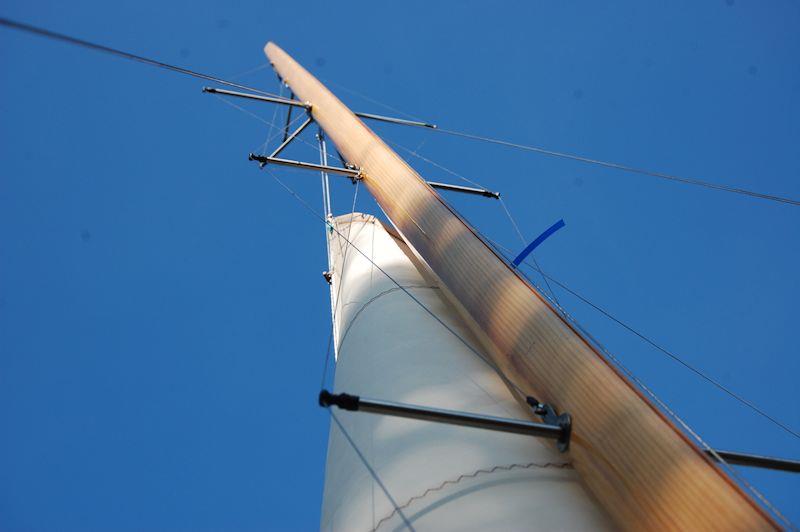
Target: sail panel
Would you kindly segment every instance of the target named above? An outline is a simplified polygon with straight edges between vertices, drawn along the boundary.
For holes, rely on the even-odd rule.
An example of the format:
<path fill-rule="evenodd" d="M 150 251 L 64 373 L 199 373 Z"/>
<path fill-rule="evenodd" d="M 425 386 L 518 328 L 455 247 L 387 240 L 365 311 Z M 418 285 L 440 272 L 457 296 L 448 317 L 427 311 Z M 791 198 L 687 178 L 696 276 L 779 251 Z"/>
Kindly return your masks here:
<path fill-rule="evenodd" d="M 335 422 L 331 423 L 320 530 L 400 530 L 406 518 L 416 530 L 458 531 L 471 530 L 613 530 L 612 522 L 598 502 L 588 494 L 566 456 L 545 441 L 535 437 L 334 409 L 334 414 L 347 432 L 346 437 Z M 414 256 L 397 234 L 372 216 L 357 213 L 342 215 L 330 221 L 337 230 L 328 233 L 331 252 L 332 298 L 338 342 L 334 392 L 505 418 L 525 419 L 526 411 L 518 404 L 495 372 L 461 342 L 459 336 L 475 346 L 478 342 L 453 307 L 443 298 L 434 276 Z M 402 512 L 402 517 L 346 439 L 350 437 Z M 451 334 L 424 309 L 430 309 L 460 336 Z M 396 285 L 412 293 L 418 304 Z M 392 277 L 380 274 L 373 262 Z"/>

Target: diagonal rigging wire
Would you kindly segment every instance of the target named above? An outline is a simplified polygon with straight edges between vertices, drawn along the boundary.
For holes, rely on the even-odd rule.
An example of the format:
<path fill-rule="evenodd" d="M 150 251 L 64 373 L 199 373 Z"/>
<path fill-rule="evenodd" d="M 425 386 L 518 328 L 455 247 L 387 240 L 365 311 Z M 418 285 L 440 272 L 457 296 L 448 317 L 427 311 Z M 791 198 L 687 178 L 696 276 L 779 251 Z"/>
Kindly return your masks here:
<path fill-rule="evenodd" d="M 609 360 L 656 403 L 662 410 L 678 424 L 707 452 L 712 455 L 721 466 L 744 486 L 782 521 L 792 528 L 792 523 L 756 488 L 744 478 L 722 458 L 716 450 L 712 447 L 685 421 L 674 411 L 651 389 L 606 348 L 560 305 L 556 307 L 563 317 L 571 323 L 585 340 L 595 346 Z M 526 395 L 522 389 L 506 376 L 502 370 L 478 351 L 455 331 L 451 328 L 381 267 L 373 262 L 370 257 L 351 242 L 352 247 L 367 260 L 371 262 L 383 274 L 470 350 L 496 372 L 503 381 L 523 396 Z M 282 181 L 272 171 L 266 169 L 273 179 L 308 211 L 310 215 L 327 224 L 325 218 L 317 213 L 308 202 Z M 331 227 L 341 238 L 345 238 L 343 234 L 335 228 Z M 478 232 L 479 238 L 486 238 Z M 500 252 L 497 257 L 504 257 Z M 527 281 L 534 286 L 536 285 L 529 280 Z M 526 279 L 522 272 L 518 272 Z"/>
<path fill-rule="evenodd" d="M 392 145 L 429 164 L 447 173 L 472 185 L 484 189 L 488 188 L 475 181 L 468 178 L 438 163 L 419 154 L 417 150 L 412 150 L 401 145 L 395 142 L 387 141 L 388 144 Z M 526 240 L 503 198 L 499 197 L 499 202 L 516 233 L 521 241 L 523 246 L 527 244 Z M 548 280 L 544 275 L 534 255 L 532 253 L 530 256 L 543 279 L 553 300 L 558 303 L 557 297 Z"/>
<path fill-rule="evenodd" d="M 728 473 L 742 484 L 776 516 L 790 527 L 794 528 L 793 524 L 758 490 L 745 479 L 720 456 L 718 452 L 714 449 L 676 413 L 652 390 L 591 334 L 558 302 L 548 280 L 552 280 L 561 287 L 605 314 L 616 322 L 658 348 L 688 368 L 780 427 L 798 437 L 796 433 L 761 410 L 682 360 L 631 328 L 546 274 L 537 263 L 535 267 L 523 260 L 524 265 L 538 272 L 544 280 L 553 297 L 549 298 L 555 311 L 559 313 L 577 329 L 584 338 L 598 349 L 646 393 L 655 402 L 723 466 Z M 510 252 L 507 248 L 498 244 L 475 229 L 477 236 L 497 250 L 499 257 L 509 260 L 500 248 Z M 423 159 L 457 177 L 469 182 L 470 180 L 456 172 L 423 158 L 411 150 L 404 149 L 410 153 Z M 503 204 L 504 209 L 516 231 L 521 236 L 518 226 L 505 205 Z M 517 271 L 544 296 L 548 297 L 539 287 L 522 272 Z"/>
<path fill-rule="evenodd" d="M 761 193 L 749 190 L 692 178 L 678 176 L 630 166 L 622 164 L 594 159 L 578 155 L 548 149 L 531 145 L 525 145 L 504 140 L 446 129 L 430 129 L 445 134 L 504 146 L 513 148 L 581 162 L 619 170 L 627 172 L 689 184 L 727 192 L 735 193 L 777 202 L 800 206 L 800 200 L 781 196 Z"/>
<path fill-rule="evenodd" d="M 376 269 L 386 277 L 436 321 L 456 338 L 469 350 L 496 372 L 501 379 L 523 397 L 528 395 L 519 385 L 506 376 L 504 372 L 494 362 L 479 351 L 441 318 L 415 296 L 382 267 L 374 262 L 367 254 L 354 244 L 340 231 L 333 226 L 328 224 L 327 220 L 316 212 L 311 205 L 296 192 L 273 173 L 269 168 L 265 167 L 270 176 L 288 193 L 294 198 L 313 216 L 325 224 L 357 252 L 373 265 Z"/>
<path fill-rule="evenodd" d="M 500 139 L 442 128 L 425 128 L 443 134 L 500 145 L 513 148 L 605 167 L 627 172 L 689 184 L 732 193 L 740 194 L 771 201 L 800 206 L 800 201 L 783 196 L 766 194 L 727 185 L 719 184 L 694 178 L 689 178 L 643 169 L 621 164 L 548 149 L 537 146 L 520 144 Z M 215 82 L 220 84 L 278 98 L 277 95 L 210 75 L 191 70 L 74 37 L 6 18 L 0 16 L 0 25 L 48 38 L 107 53 L 120 57 L 183 74 Z M 375 103 L 379 102 L 338 85 L 339 87 Z"/>
<path fill-rule="evenodd" d="M 395 142 L 384 140 L 389 144 L 404 151 L 417 158 L 471 185 L 485 190 L 489 188 L 481 184 L 447 168 L 439 164 L 434 161 L 423 156 L 419 152 L 419 148 L 412 150 Z"/>
<path fill-rule="evenodd" d="M 762 494 L 733 468 L 685 421 L 675 412 L 651 389 L 606 348 L 578 322 L 559 305 L 560 312 L 580 333 L 583 337 L 601 352 L 658 405 L 667 415 L 673 419 L 690 435 L 697 441 L 700 446 L 714 457 L 718 463 L 722 465 L 731 476 L 736 479 L 743 485 L 781 520 L 789 526 L 793 527 L 792 523 Z M 473 347 L 400 284 L 387 272 L 378 265 L 373 263 L 375 267 L 465 345 L 469 349 L 495 371 L 501 379 L 523 396 L 527 395 L 515 383 L 506 377 L 502 370 Z M 326 223 L 325 218 L 317 214 L 307 202 L 273 173 L 268 170 L 271 177 L 313 216 Z M 356 246 L 352 244 L 353 249 L 370 261 L 370 257 Z M 341 232 L 332 228 L 341 238 L 345 238 Z"/>
<path fill-rule="evenodd" d="M 761 409 L 753 403 L 694 366 L 690 364 L 671 351 L 657 343 L 652 339 L 616 317 L 606 310 L 570 288 L 562 282 L 525 261 L 522 261 L 525 265 L 541 274 L 543 278 L 548 279 L 561 288 L 591 307 L 667 356 L 728 395 L 793 436 L 800 439 L 799 433 Z M 490 242 L 497 248 L 511 254 L 508 248 L 485 237 Z"/>
<path fill-rule="evenodd" d="M 271 122 L 260 116 L 221 96 L 217 94 L 212 93 L 213 96 L 228 105 L 244 113 L 261 122 L 266 125 L 270 126 L 270 134 L 275 126 L 274 120 Z M 299 113 L 289 124 L 290 127 L 300 120 L 307 117 Z M 277 133 L 269 138 L 265 143 L 266 145 L 279 135 Z M 283 135 L 283 130 L 278 133 Z"/>
<path fill-rule="evenodd" d="M 379 106 L 412 120 L 423 122 L 421 118 L 409 114 L 389 105 L 371 98 L 359 92 L 332 81 L 331 79 L 321 79 L 324 83 L 332 85 L 346 92 L 356 96 L 368 102 Z"/>
<path fill-rule="evenodd" d="M 424 128 L 430 131 L 452 136 L 494 144 L 512 148 L 604 167 L 631 173 L 653 177 L 716 190 L 739 194 L 762 199 L 796 206 L 800 206 L 800 200 L 782 196 L 762 193 L 746 189 L 711 182 L 695 178 L 684 177 L 631 166 L 623 164 L 591 158 L 575 154 L 543 148 L 539 146 L 522 144 L 496 138 L 438 127 L 436 128 Z M 405 116 L 411 116 L 383 103 L 377 101 L 351 89 L 344 87 L 339 84 L 328 81 L 326 82 L 365 100 L 396 112 Z"/>
<path fill-rule="evenodd" d="M 336 324 L 337 313 L 341 305 L 341 293 L 344 282 L 344 271 L 346 267 L 347 256 L 351 244 L 350 237 L 352 230 L 360 180 L 356 180 L 352 206 L 346 239 L 347 243 L 342 255 L 341 272 L 333 272 L 338 274 L 336 298 L 332 301 L 333 310 L 331 321 L 331 329 L 325 359 L 320 390 L 324 389 L 328 370 L 334 331 Z"/>
<path fill-rule="evenodd" d="M 501 196 L 499 200 L 501 206 L 520 239 L 522 243 L 523 248 L 526 246 L 527 242 L 522 233 L 516 221 L 512 215 L 507 205 Z M 556 304 L 560 307 L 558 299 L 547 278 L 544 274 L 534 254 L 530 253 L 530 258 L 532 259 L 536 269 L 544 280 L 549 292 Z"/>
<path fill-rule="evenodd" d="M 638 174 L 729 192 L 792 205 L 800 206 L 800 201 L 781 196 L 765 194 L 753 191 L 691 178 L 683 177 L 642 169 L 620 164 L 547 149 L 536 146 L 519 144 L 499 139 L 446 129 L 437 128 L 435 131 L 445 134 L 539 153 Z M 0 16 L 0 25 L 68 43 L 103 52 L 134 61 L 190 76 L 215 82 L 220 84 L 275 97 L 276 95 L 209 75 L 91 42 L 5 18 Z M 505 377 L 500 370 L 462 339 L 465 345 L 491 366 L 498 371 L 499 375 L 521 393 L 521 389 Z M 435 315 L 430 314 L 455 335 L 459 336 Z M 757 409 L 752 404 L 744 402 L 776 423 L 776 421 Z M 781 426 L 796 436 L 795 432 L 782 425 Z M 427 310 L 410 292 L 410 296 Z M 698 371 L 690 367 L 694 372 Z"/>
<path fill-rule="evenodd" d="M 4 17 L 0 17 L 0 25 L 48 38 L 107 53 L 120 57 L 186 75 L 215 82 L 228 86 L 251 91 L 264 95 L 275 97 L 279 96 L 261 90 L 222 79 L 211 75 L 198 72 L 134 54 L 53 31 L 9 19 Z"/>
<path fill-rule="evenodd" d="M 691 371 L 706 381 L 796 438 L 800 439 L 799 433 L 761 409 L 753 403 L 687 362 L 671 351 L 660 345 L 650 338 L 614 316 L 604 309 L 568 287 L 542 270 L 535 258 L 531 256 L 534 261 L 533 265 L 526 260 L 522 263 L 539 273 L 542 277 L 548 289 L 557 308 L 564 311 L 550 285 L 551 281 L 580 300 L 638 337 L 656 349 Z M 478 184 L 460 174 L 395 143 L 390 143 L 452 175 L 470 183 Z M 524 244 L 525 240 L 516 222 L 501 197 L 500 202 L 513 228 Z M 514 253 L 509 249 L 481 234 L 481 237 L 498 249 L 509 253 Z"/>
<path fill-rule="evenodd" d="M 379 486 L 395 510 L 402 519 L 406 527 L 413 532 L 416 531 L 399 506 L 377 474 L 377 473 L 367 460 L 356 444 L 337 417 L 333 412 L 329 410 L 331 417 L 345 438 L 373 479 Z"/>
<path fill-rule="evenodd" d="M 792 529 L 797 529 L 756 487 L 751 484 L 723 459 L 717 451 L 713 448 L 685 421 L 675 412 L 651 389 L 640 379 L 568 312 L 559 304 L 553 300 L 549 300 L 555 311 L 559 312 L 567 321 L 573 325 L 585 340 L 593 345 L 643 391 L 670 417 L 695 439 L 700 446 L 709 454 L 734 478 L 744 486 L 767 508 L 779 519 Z M 487 243 L 491 245 L 498 253 L 499 257 L 510 260 L 501 252 L 500 248 L 507 249 L 479 233 L 480 238 L 485 238 Z M 521 271 L 516 270 L 526 280 L 542 294 L 547 297 L 536 284 Z M 523 260 L 523 264 L 534 270 L 533 266 Z M 539 270 L 539 274 L 546 275 Z"/>
<path fill-rule="evenodd" d="M 734 478 L 751 492 L 755 497 L 779 519 L 792 529 L 797 529 L 757 488 L 750 483 L 722 458 L 716 449 L 712 448 L 694 429 L 675 412 L 651 389 L 601 343 L 584 327 L 562 307 L 558 306 L 562 314 L 588 341 L 593 344 L 610 360 L 648 395 L 665 412 L 679 424 L 689 434 L 696 440 L 699 445 L 709 454 Z"/>

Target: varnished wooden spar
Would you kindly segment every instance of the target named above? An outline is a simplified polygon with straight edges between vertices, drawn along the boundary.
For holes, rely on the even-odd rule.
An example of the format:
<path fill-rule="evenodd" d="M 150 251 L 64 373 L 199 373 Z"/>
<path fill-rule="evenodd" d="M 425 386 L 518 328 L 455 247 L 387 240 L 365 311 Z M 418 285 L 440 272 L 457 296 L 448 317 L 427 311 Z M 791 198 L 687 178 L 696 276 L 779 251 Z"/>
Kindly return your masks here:
<path fill-rule="evenodd" d="M 300 100 L 310 102 L 312 115 L 347 160 L 361 169 L 364 183 L 412 249 L 422 257 L 440 279 L 446 291 L 487 344 L 497 364 L 528 393 L 573 415 L 572 459 L 587 487 L 621 526 L 628 529 L 716 530 L 754 530 L 778 528 L 777 524 L 627 381 L 544 302 L 540 295 L 488 247 L 463 220 L 458 217 L 431 187 L 338 99 L 278 46 L 270 42 L 264 50 L 276 69 Z"/>

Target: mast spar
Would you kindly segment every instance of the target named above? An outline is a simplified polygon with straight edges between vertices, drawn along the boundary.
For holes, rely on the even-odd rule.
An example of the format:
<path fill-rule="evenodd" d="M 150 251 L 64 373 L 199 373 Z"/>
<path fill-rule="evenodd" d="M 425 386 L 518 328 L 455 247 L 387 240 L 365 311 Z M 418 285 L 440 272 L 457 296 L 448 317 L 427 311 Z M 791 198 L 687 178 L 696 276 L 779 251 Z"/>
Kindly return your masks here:
<path fill-rule="evenodd" d="M 778 528 L 776 523 L 629 381 L 555 312 L 532 286 L 489 248 L 472 228 L 451 209 L 429 185 L 321 83 L 274 43 L 268 43 L 264 50 L 276 71 L 299 99 L 310 104 L 309 112 L 350 164 L 396 228 L 407 246 L 432 270 L 449 302 L 457 309 L 502 372 L 529 394 L 540 398 L 573 416 L 571 459 L 584 484 L 620 526 L 631 529 L 647 528 L 753 530 Z"/>

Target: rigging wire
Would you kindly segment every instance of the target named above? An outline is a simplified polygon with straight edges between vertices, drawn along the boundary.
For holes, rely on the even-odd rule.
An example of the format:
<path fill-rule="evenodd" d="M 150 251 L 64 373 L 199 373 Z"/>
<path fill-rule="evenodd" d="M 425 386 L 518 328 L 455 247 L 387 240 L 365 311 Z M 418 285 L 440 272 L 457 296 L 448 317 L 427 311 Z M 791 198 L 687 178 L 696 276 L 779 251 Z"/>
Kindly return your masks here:
<path fill-rule="evenodd" d="M 351 244 L 350 238 L 352 230 L 360 180 L 355 181 L 355 189 L 353 197 L 352 206 L 346 240 L 347 243 L 342 254 L 341 272 L 330 272 L 333 273 L 338 273 L 337 291 L 335 299 L 332 302 L 333 310 L 331 320 L 331 330 L 325 360 L 322 379 L 321 392 L 324 387 L 328 370 L 333 337 L 336 324 L 337 313 L 340 308 L 341 293 L 344 282 L 344 273 L 347 263 L 347 257 Z"/>
<path fill-rule="evenodd" d="M 743 477 L 685 421 L 675 412 L 651 389 L 626 366 L 564 308 L 553 300 L 549 300 L 555 311 L 560 313 L 565 319 L 571 323 L 583 338 L 597 349 L 633 382 L 643 390 L 662 410 L 685 430 L 709 454 L 734 478 L 745 487 L 767 508 L 778 518 L 784 522 L 789 528 L 796 529 L 791 521 L 782 514 L 760 491 Z M 510 259 L 499 250 L 501 246 L 490 239 L 479 233 L 480 237 L 485 239 L 506 261 Z M 549 299 L 539 286 L 520 270 L 516 270 L 521 276 L 541 293 L 544 297 Z M 532 265 L 524 261 L 525 265 L 532 269 Z"/>
<path fill-rule="evenodd" d="M 385 140 L 386 143 L 398 148 L 423 161 L 473 186 L 486 190 L 489 188 L 454 171 L 439 164 L 434 161 L 423 156 L 419 152 L 419 148 L 412 150 L 397 143 L 392 141 Z"/>
<path fill-rule="evenodd" d="M 266 125 L 270 126 L 270 134 L 275 124 L 262 117 L 223 97 L 218 94 L 212 93 L 214 97 L 228 105 L 250 116 Z M 291 126 L 299 120 L 305 117 L 301 114 L 291 121 L 289 125 Z M 274 136 L 269 138 L 265 144 L 273 140 Z"/>
<path fill-rule="evenodd" d="M 687 433 L 691 435 L 706 452 L 714 457 L 717 462 L 734 478 L 744 486 L 770 510 L 777 517 L 790 527 L 795 528 L 789 519 L 784 516 L 758 489 L 751 484 L 720 456 L 716 449 L 712 448 L 686 421 L 675 412 L 651 389 L 629 369 L 572 316 L 561 307 L 562 314 L 580 331 L 582 335 L 590 341 L 610 360 L 658 404 L 660 408 L 676 421 Z"/>
<path fill-rule="evenodd" d="M 488 366 L 495 371 L 501 379 L 523 397 L 529 396 L 520 386 L 508 377 L 494 362 L 479 351 L 441 318 L 416 297 L 404 286 L 379 265 L 372 261 L 369 256 L 358 247 L 347 239 L 343 233 L 329 224 L 325 218 L 317 213 L 311 205 L 296 192 L 273 173 L 269 168 L 265 167 L 270 176 L 293 197 L 313 216 L 321 221 L 348 243 L 356 251 L 372 264 L 377 270 L 385 276 L 428 314 L 441 325 Z"/>
<path fill-rule="evenodd" d="M 523 247 L 526 246 L 527 242 L 522 233 L 518 225 L 502 197 L 499 198 L 500 204 L 520 239 Z M 530 253 L 529 256 L 533 261 L 536 269 L 542 277 L 548 290 L 554 301 L 558 304 L 558 299 L 548 280 L 535 257 L 534 253 Z"/>
<path fill-rule="evenodd" d="M 485 190 L 489 188 L 432 160 L 425 157 L 418 153 L 418 149 L 414 150 L 409 149 L 395 142 L 387 141 L 388 144 L 392 145 L 429 164 L 467 183 Z M 512 215 L 506 203 L 502 197 L 498 197 L 500 204 L 521 242 L 524 247 L 527 242 L 516 221 Z M 558 303 L 558 299 L 547 278 L 542 271 L 534 255 L 530 254 L 533 260 L 535 265 L 546 285 L 551 297 Z"/>
<path fill-rule="evenodd" d="M 656 394 L 572 316 L 566 310 L 555 298 L 550 298 L 530 279 L 522 271 L 518 272 L 546 298 L 550 299 L 554 311 L 558 312 L 576 328 L 584 338 L 592 344 L 610 360 L 658 404 L 662 410 L 670 416 L 710 454 L 718 461 L 727 472 L 744 486 L 767 508 L 778 518 L 790 527 L 794 528 L 793 524 L 756 488 L 745 479 L 720 456 L 718 452 L 714 449 Z M 750 403 L 704 374 L 681 360 L 673 354 L 667 351 L 623 323 L 619 322 L 634 333 L 656 346 L 699 375 L 713 383 L 747 406 L 790 433 L 796 435 L 796 433 Z M 511 261 L 500 249 L 510 250 L 494 242 L 474 228 L 477 236 L 493 247 L 498 251 L 498 256 L 502 257 L 507 261 Z M 561 286 L 565 286 L 545 274 L 537 263 L 535 267 L 526 261 L 522 261 L 526 266 L 537 271 L 541 275 L 554 297 L 555 295 L 548 282 L 548 277 Z M 504 205 L 511 222 L 518 234 L 522 236 L 515 221 Z M 444 169 L 453 175 L 469 181 L 468 179 L 449 169 Z"/>
<path fill-rule="evenodd" d="M 699 446 L 714 457 L 728 473 L 745 487 L 781 520 L 789 526 L 793 527 L 792 523 L 763 495 L 722 458 L 718 453 L 652 390 L 607 349 L 562 307 L 559 307 L 561 313 L 580 333 L 582 337 L 602 352 L 605 357 L 618 367 L 668 415 L 698 442 Z M 387 272 L 378 265 L 373 263 L 375 267 L 433 317 L 490 367 L 510 386 L 523 396 L 527 396 L 519 386 L 505 376 L 501 369 L 476 350 L 457 333 L 448 326 L 422 303 L 400 284 Z M 269 170 L 268 171 L 272 178 L 279 184 L 293 197 L 313 216 L 326 223 L 324 219 L 298 194 Z M 371 259 L 353 243 L 353 248 L 368 260 Z M 345 238 L 343 234 L 334 228 L 334 230 L 341 238 Z M 537 286 L 520 272 L 524 278 L 534 286 Z"/>
<path fill-rule="evenodd" d="M 782 196 L 761 193 L 754 191 L 692 178 L 683 177 L 548 149 L 532 145 L 526 145 L 495 138 L 447 129 L 438 128 L 434 131 L 449 135 L 484 142 L 605 167 L 618 170 L 762 199 L 796 206 L 800 206 L 800 201 Z M 0 16 L 0 25 L 48 38 L 95 50 L 178 73 L 261 94 L 276 97 L 277 95 L 210 75 L 166 63 L 120 50 L 6 18 Z M 633 380 L 649 394 L 688 431 L 699 441 L 742 482 L 749 486 L 762 502 L 787 523 L 792 524 L 784 517 L 756 490 L 739 477 L 718 455 L 650 390 L 603 347 L 604 353 L 620 367 Z M 619 321 L 614 319 L 621 325 L 743 403 L 797 437 L 799 435 L 739 396 L 676 357 L 671 353 Z M 466 346 L 494 369 L 502 378 L 519 392 L 524 394 L 520 387 L 506 377 L 500 369 L 489 361 L 406 290 L 407 294 L 419 304 L 448 330 L 457 336 Z M 303 200 L 270 172 L 272 176 L 298 199 Z M 551 277 L 546 275 L 537 268 L 544 278 L 552 280 L 563 287 Z M 349 91 L 373 102 L 379 103 L 353 91 Z M 383 269 L 376 265 L 375 266 L 397 284 Z M 571 318 L 570 318 L 584 333 L 589 334 Z M 378 481 L 386 495 L 390 497 L 384 486 Z M 337 423 L 342 428 L 335 416 L 331 414 Z M 399 110 L 383 105 L 397 112 Z M 594 338 L 593 343 L 600 345 Z M 399 113 L 408 116 L 412 116 L 405 113 Z M 413 529 L 407 521 L 409 528 Z"/>
<path fill-rule="evenodd" d="M 333 411 L 329 407 L 329 412 L 331 417 L 351 447 L 374 480 L 379 486 L 397 513 L 402 519 L 406 527 L 413 532 L 415 530 L 387 488 L 368 461 Z"/>
<path fill-rule="evenodd" d="M 410 114 L 384 103 L 380 102 L 352 89 L 343 86 L 329 79 L 321 78 L 324 83 L 332 85 L 346 92 L 356 96 L 368 102 L 379 106 L 396 113 L 408 119 L 420 122 L 424 122 L 424 120 L 420 118 Z"/>
<path fill-rule="evenodd" d="M 525 145 L 504 140 L 452 130 L 438 128 L 430 130 L 445 134 L 504 146 L 560 158 L 572 160 L 627 172 L 699 186 L 722 191 L 754 197 L 766 200 L 800 206 L 800 200 L 776 195 L 766 194 L 722 184 L 715 183 L 694 178 L 683 177 L 630 166 L 618 163 L 595 159 L 565 152 L 556 151 L 532 145 Z"/>
<path fill-rule="evenodd" d="M 501 139 L 448 129 L 438 128 L 428 128 L 426 129 L 444 134 L 513 148 L 605 167 L 627 172 L 733 193 L 796 206 L 800 206 L 800 200 L 777 195 L 765 194 L 750 190 L 712 182 L 653 171 L 621 164 L 548 149 L 538 146 L 521 144 Z M 89 41 L 6 18 L 0 16 L 0 25 L 48 38 L 107 53 L 120 57 L 182 74 L 273 97 L 280 96 L 265 91 L 233 82 L 211 75 L 195 71 Z M 350 89 L 329 81 L 327 82 L 364 99 L 392 110 L 407 117 L 417 118 Z"/>
<path fill-rule="evenodd" d="M 687 362 L 671 351 L 660 345 L 650 338 L 614 316 L 604 309 L 568 287 L 560 281 L 545 273 L 539 265 L 535 257 L 531 255 L 534 265 L 525 260 L 521 263 L 541 275 L 557 309 L 564 311 L 548 281 L 551 281 L 580 300 L 649 344 L 737 401 L 796 438 L 800 439 L 799 433 L 761 409 L 753 403 Z M 486 188 L 462 175 L 394 142 L 389 142 L 395 146 L 422 160 L 431 164 L 453 176 L 475 185 Z M 517 223 L 502 198 L 500 198 L 500 204 L 524 246 L 525 238 Z M 480 236 L 493 246 L 499 250 L 506 260 L 510 260 L 508 254 L 514 254 L 511 250 L 487 237 L 479 232 Z"/>
<path fill-rule="evenodd" d="M 227 79 L 230 80 L 241 78 L 250 75 L 254 73 L 265 69 L 271 67 L 271 63 L 267 62 L 259 65 L 246 71 L 230 76 L 226 76 Z"/>
<path fill-rule="evenodd" d="M 271 119 L 270 127 L 267 139 L 264 144 L 263 151 L 264 156 L 267 154 L 267 150 L 272 139 L 273 129 L 278 128 L 275 124 L 279 107 L 277 104 L 273 108 L 272 121 Z M 277 79 L 279 87 L 278 93 L 280 97 L 283 97 L 284 83 L 278 77 Z M 297 115 L 302 117 L 302 112 Z"/>
<path fill-rule="evenodd" d="M 534 152 L 540 154 L 604 167 L 626 172 L 698 186 L 720 191 L 728 192 L 796 206 L 800 206 L 800 200 L 778 195 L 767 194 L 723 184 L 715 183 L 701 179 L 679 176 L 631 166 L 619 163 L 587 157 L 571 153 L 553 150 L 539 146 L 522 144 L 502 139 L 455 130 L 437 127 L 438 128 L 425 128 L 429 131 L 462 138 L 494 144 L 524 151 Z M 425 121 L 385 104 L 381 103 L 358 92 L 328 80 L 326 82 L 370 102 L 416 120 Z"/>
<path fill-rule="evenodd" d="M 742 396 L 731 390 L 718 381 L 687 362 L 674 353 L 662 346 L 578 293 L 574 291 L 558 280 L 545 273 L 539 265 L 535 258 L 531 255 L 534 261 L 533 265 L 526 260 L 522 261 L 525 265 L 538 273 L 544 281 L 557 309 L 564 311 L 548 281 L 551 281 L 563 289 L 655 348 L 753 411 L 796 438 L 800 439 L 800 434 L 784 423 L 775 418 Z M 482 186 L 460 174 L 395 143 L 390 143 L 460 179 L 478 186 Z M 517 223 L 502 198 L 500 198 L 501 205 L 513 228 L 524 245 L 525 239 Z M 506 260 L 510 260 L 507 254 L 513 254 L 512 250 L 492 240 L 479 232 L 480 236 L 499 250 Z"/>
<path fill-rule="evenodd" d="M 6 18 L 0 16 L 0 26 L 4 26 L 44 37 L 49 39 L 56 40 L 110 54 L 116 56 L 186 75 L 215 82 L 224 85 L 246 90 L 273 97 L 279 97 L 274 94 L 226 80 L 212 75 L 202 73 L 117 49 L 28 24 Z"/>
<path fill-rule="evenodd" d="M 652 339 L 616 317 L 609 312 L 572 289 L 560 281 L 545 273 L 538 268 L 534 268 L 529 262 L 523 261 L 525 265 L 541 274 L 544 278 L 549 280 L 578 299 L 639 338 L 692 372 L 764 418 L 796 438 L 800 439 L 800 434 L 782 422 L 772 416 L 739 394 L 735 392 L 701 370 L 687 362 L 671 351 L 656 342 Z M 509 249 L 496 242 L 490 240 L 491 244 L 509 253 Z M 509 257 L 504 254 L 506 259 Z"/>
<path fill-rule="evenodd" d="M 745 479 L 718 454 L 696 431 L 676 413 L 655 393 L 559 304 L 552 300 L 555 310 L 573 325 L 587 341 L 596 347 L 609 360 L 618 367 L 668 415 L 678 423 L 688 434 L 692 436 L 705 451 L 712 455 L 723 468 L 742 485 L 746 487 L 756 498 L 778 518 L 793 529 L 793 524 L 756 488 Z M 271 170 L 267 169 L 272 178 L 312 215 L 334 231 L 408 296 L 461 342 L 466 347 L 497 373 L 501 379 L 523 397 L 527 395 L 515 382 L 508 378 L 498 366 L 484 356 L 404 287 L 347 238 L 336 228 L 329 225 L 326 219 L 318 214 L 308 202 L 276 176 Z M 499 251 L 499 246 L 476 230 L 476 234 Z M 537 287 L 523 272 L 517 270 L 532 286 Z M 499 256 L 507 259 L 501 251 Z M 522 262 L 530 267 L 530 263 Z"/>

